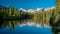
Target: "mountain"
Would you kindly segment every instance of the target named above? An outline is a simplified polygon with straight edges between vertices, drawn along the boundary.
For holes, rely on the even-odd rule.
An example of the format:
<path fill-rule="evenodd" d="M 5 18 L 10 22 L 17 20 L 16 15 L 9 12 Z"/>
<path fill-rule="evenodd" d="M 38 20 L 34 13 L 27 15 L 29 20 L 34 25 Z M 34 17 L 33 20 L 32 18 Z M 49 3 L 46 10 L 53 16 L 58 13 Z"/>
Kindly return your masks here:
<path fill-rule="evenodd" d="M 0 5 L 0 9 L 1 8 L 4 6 Z"/>
<path fill-rule="evenodd" d="M 9 9 L 9 7 L 4 6 L 0 4 L 0 8 L 4 7 L 5 9 Z"/>
<path fill-rule="evenodd" d="M 22 11 L 26 12 L 26 10 L 22 8 L 21 8 L 17 11 Z"/>
<path fill-rule="evenodd" d="M 55 9 L 55 7 L 50 7 L 52 8 L 38 8 L 34 10 L 32 9 L 26 10 L 22 8 L 21 8 L 17 11 L 21 11 L 22 10 L 24 12 L 31 12 L 35 13 L 33 12 L 38 11 L 39 13 L 39 11 L 43 12 L 48 11 Z"/>

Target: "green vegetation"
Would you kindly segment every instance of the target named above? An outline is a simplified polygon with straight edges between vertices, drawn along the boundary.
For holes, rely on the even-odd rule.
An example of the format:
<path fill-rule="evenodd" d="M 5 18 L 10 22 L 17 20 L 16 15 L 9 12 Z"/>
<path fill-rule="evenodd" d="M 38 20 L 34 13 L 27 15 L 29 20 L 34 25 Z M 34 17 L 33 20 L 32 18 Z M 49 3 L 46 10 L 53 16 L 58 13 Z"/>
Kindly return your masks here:
<path fill-rule="evenodd" d="M 29 17 L 30 19 L 31 15 L 27 12 L 25 12 L 21 10 L 20 11 L 16 10 L 13 6 L 11 6 L 8 8 L 4 7 L 0 8 L 0 14 L 4 16 L 5 14 L 6 16 L 7 17 L 3 19 L 27 19 Z M 27 18 L 27 16 L 28 16 L 28 17 Z"/>
<path fill-rule="evenodd" d="M 33 18 L 34 22 L 38 23 L 36 22 L 41 23 L 43 23 L 49 25 L 50 23 L 50 18 L 52 18 L 53 19 L 54 18 L 54 19 L 55 20 L 56 19 L 53 17 L 55 17 L 53 14 L 54 13 L 55 14 L 55 7 L 53 10 L 45 11 L 46 12 L 37 11 L 35 12 Z M 54 24 L 55 21 L 54 22 L 53 22 Z M 56 21 L 56 22 L 57 22 L 58 21 Z"/>
<path fill-rule="evenodd" d="M 54 9 L 50 10 L 49 11 L 41 12 L 41 11 L 35 11 L 35 13 L 28 13 L 28 12 L 25 12 L 21 10 L 20 11 L 17 10 L 13 6 L 10 6 L 9 8 L 4 7 L 0 8 L 0 14 L 3 15 L 3 16 L 6 15 L 6 20 L 8 17 L 9 19 L 21 19 L 20 22 L 22 19 L 28 19 L 31 18 L 36 23 L 49 25 L 48 26 L 51 25 L 52 28 L 54 30 L 54 32 L 57 32 L 59 30 L 60 31 L 59 27 L 60 28 L 60 4 L 59 4 L 60 0 L 58 0 L 56 1 L 57 3 L 56 3 L 56 7 Z M 8 24 L 10 27 L 15 27 L 15 25 L 16 23 L 15 22 L 14 23 L 12 22 L 12 24 L 11 23 Z M 5 23 L 4 26 L 8 26 Z M 15 24 L 12 26 L 12 24 Z M 58 26 L 59 28 L 57 28 Z M 5 14 L 3 15 L 3 14 Z"/>
<path fill-rule="evenodd" d="M 57 8 L 55 8 L 51 10 L 51 9 L 48 11 L 43 12 L 39 11 L 35 11 L 35 13 L 31 13 L 25 12 L 22 10 L 19 11 L 17 10 L 12 6 L 11 6 L 8 8 L 4 7 L 0 8 L 0 14 L 5 14 L 6 16 L 6 20 L 7 18 L 12 19 L 25 19 L 32 18 L 32 20 L 36 23 L 41 23 L 42 24 L 43 23 L 49 25 L 50 24 L 51 25 L 56 23 L 60 20 L 59 16 L 60 18 L 60 13 L 57 12 L 59 11 L 55 9 Z M 56 5 L 56 7 L 57 7 L 57 6 Z"/>

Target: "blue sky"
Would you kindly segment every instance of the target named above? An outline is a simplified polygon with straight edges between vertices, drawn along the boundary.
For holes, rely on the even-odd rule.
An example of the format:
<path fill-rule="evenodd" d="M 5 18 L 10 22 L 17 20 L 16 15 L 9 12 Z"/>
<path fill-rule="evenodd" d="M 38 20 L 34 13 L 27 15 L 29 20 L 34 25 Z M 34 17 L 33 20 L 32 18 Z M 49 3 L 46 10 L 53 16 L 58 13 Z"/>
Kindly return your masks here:
<path fill-rule="evenodd" d="M 31 9 L 44 8 L 48 8 L 54 6 L 55 6 L 56 2 L 56 0 L 0 0 L 0 4 L 5 6 L 8 7 L 11 5 L 12 5 L 17 9 L 22 8 L 27 9 L 25 10 Z"/>

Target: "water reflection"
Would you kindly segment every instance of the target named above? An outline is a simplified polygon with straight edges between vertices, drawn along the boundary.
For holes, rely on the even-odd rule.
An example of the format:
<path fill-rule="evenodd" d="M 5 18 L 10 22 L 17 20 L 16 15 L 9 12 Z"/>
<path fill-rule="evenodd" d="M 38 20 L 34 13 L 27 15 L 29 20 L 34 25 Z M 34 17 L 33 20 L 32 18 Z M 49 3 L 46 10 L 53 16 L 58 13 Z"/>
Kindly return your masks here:
<path fill-rule="evenodd" d="M 17 28 L 19 26 L 21 30 L 21 26 L 24 31 L 23 27 L 28 29 L 28 28 L 34 29 L 34 27 L 38 27 L 36 29 L 38 33 L 38 31 L 41 30 L 41 29 L 38 30 L 38 28 L 42 28 L 42 30 L 44 31 L 45 28 L 47 28 L 46 31 L 48 30 L 50 33 L 51 34 L 51 28 L 49 28 L 50 26 L 47 26 L 46 24 L 38 23 L 37 22 L 33 22 L 33 20 L 29 20 L 27 19 L 27 20 L 3 20 L 3 21 L 0 21 L 1 23 L 0 23 L 0 30 L 4 28 L 9 28 L 10 32 L 14 31 L 16 28 L 19 29 Z M 28 27 L 25 27 L 25 26 L 28 26 Z M 33 27 L 33 26 L 35 26 Z M 33 33 L 31 32 L 31 33 Z M 35 31 L 35 30 L 34 31 Z M 47 32 L 46 33 L 47 33 Z"/>

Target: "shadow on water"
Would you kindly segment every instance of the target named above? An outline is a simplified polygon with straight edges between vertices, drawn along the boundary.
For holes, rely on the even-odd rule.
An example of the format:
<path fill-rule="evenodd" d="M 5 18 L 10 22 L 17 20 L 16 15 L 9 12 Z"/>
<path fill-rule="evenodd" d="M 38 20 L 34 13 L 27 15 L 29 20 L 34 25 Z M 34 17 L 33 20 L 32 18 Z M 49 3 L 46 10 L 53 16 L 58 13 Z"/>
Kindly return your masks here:
<path fill-rule="evenodd" d="M 4 16 L 0 15 L 0 30 L 1 28 L 3 23 L 4 23 L 3 17 Z"/>
<path fill-rule="evenodd" d="M 55 34 L 60 34 L 60 20 L 58 21 L 56 22 L 58 23 L 54 23 L 52 18 L 50 18 L 50 25 L 52 28 L 52 32 Z"/>
<path fill-rule="evenodd" d="M 18 25 L 18 23 L 21 23 L 20 20 L 0 20 L 0 30 L 3 26 L 3 28 L 9 27 L 11 32 L 12 31 L 14 30 L 16 25 Z"/>
<path fill-rule="evenodd" d="M 2 20 L 0 20 L 0 30 L 2 26 L 2 24 L 5 22 Z"/>

